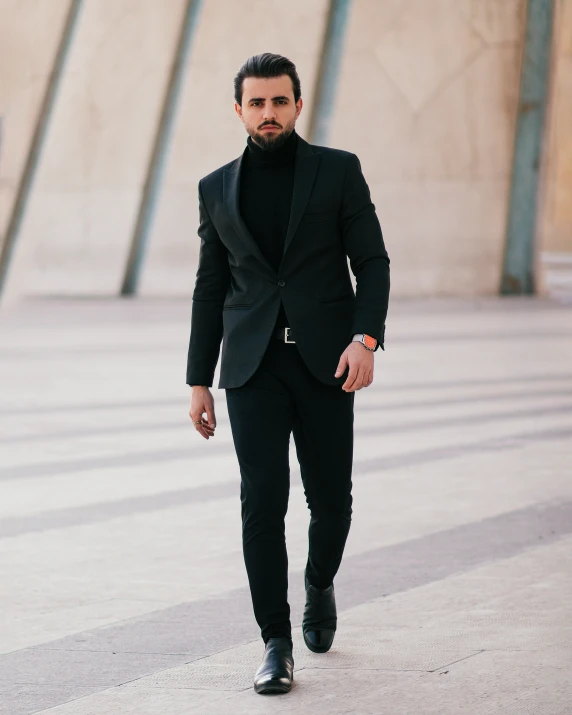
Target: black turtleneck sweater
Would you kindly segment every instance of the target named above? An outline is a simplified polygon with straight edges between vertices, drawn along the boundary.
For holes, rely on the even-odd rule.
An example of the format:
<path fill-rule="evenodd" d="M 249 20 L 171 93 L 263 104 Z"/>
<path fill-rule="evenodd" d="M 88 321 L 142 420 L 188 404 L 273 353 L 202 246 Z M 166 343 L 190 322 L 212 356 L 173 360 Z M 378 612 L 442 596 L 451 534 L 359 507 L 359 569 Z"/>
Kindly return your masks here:
<path fill-rule="evenodd" d="M 297 135 L 294 130 L 283 146 L 275 151 L 262 149 L 249 136 L 247 140 L 248 148 L 244 156 L 241 172 L 240 191 L 240 209 L 241 217 L 257 243 L 262 253 L 272 267 L 278 272 L 284 249 L 285 239 L 290 215 L 294 178 L 294 164 L 297 140 Z M 277 328 L 289 325 L 282 303 L 276 322 Z"/>

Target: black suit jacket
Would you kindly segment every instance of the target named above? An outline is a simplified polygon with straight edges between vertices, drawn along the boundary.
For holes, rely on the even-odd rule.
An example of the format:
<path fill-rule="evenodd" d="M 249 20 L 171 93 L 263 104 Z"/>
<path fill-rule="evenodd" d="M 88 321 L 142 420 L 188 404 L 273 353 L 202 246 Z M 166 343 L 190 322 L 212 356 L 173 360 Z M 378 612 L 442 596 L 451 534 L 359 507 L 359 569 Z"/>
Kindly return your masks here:
<path fill-rule="evenodd" d="M 277 273 L 267 262 L 239 214 L 239 191 L 241 167 L 244 155 L 206 176 L 199 182 L 200 250 L 192 303 L 191 325 L 186 384 L 212 386 L 222 338 L 222 350 L 219 388 L 234 388 L 243 385 L 256 370 L 268 346 L 282 299 L 297 347 L 307 367 L 320 381 L 331 385 L 342 384 L 347 376 L 333 377 L 340 358 L 355 333 L 366 333 L 376 338 L 382 348 L 389 293 L 389 261 L 375 209 L 357 157 L 349 152 L 311 145 L 298 136 L 291 212 L 282 261 Z M 347 256 L 356 279 L 356 290 L 354 294 L 348 267 Z"/>

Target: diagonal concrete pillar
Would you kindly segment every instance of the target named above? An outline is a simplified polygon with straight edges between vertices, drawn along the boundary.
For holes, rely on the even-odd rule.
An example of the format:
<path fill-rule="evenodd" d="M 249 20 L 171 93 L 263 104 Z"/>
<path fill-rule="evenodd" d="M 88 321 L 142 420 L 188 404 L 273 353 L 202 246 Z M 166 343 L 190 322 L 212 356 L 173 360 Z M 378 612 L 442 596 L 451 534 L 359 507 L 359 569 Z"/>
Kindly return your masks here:
<path fill-rule="evenodd" d="M 58 79 L 65 62 L 66 33 L 72 33 L 77 2 L 70 0 L 54 0 L 50 2 L 34 0 L 0 0 L 0 294 L 5 281 L 16 245 L 23 216 L 28 205 L 28 199 L 38 162 L 40 161 L 51 108 L 55 99 Z"/>
<path fill-rule="evenodd" d="M 167 82 L 185 1 L 127 0 L 89 0 L 83 9 L 40 165 L 7 286 L 9 292 L 19 294 L 118 294 Z"/>
<path fill-rule="evenodd" d="M 518 91 L 518 79 L 526 8 L 524 0 L 368 0 L 353 0 L 350 15 L 329 143 L 355 152 L 360 157 L 382 224 L 392 262 L 392 290 L 395 295 L 494 294 L 498 291 L 505 233 Z"/>
<path fill-rule="evenodd" d="M 233 109 L 233 78 L 242 63 L 251 55 L 267 51 L 286 55 L 296 63 L 301 78 L 303 99 L 306 103 L 297 126 L 301 135 L 305 136 L 322 42 L 328 4 L 327 0 L 291 0 L 287 4 L 281 0 L 203 0 L 200 22 L 192 50 L 171 145 L 142 277 L 141 292 L 148 294 L 191 294 L 194 281 L 194 265 L 198 257 L 199 240 L 197 236 L 198 216 L 197 184 L 201 177 L 239 155 L 244 147 L 246 134 Z"/>
<path fill-rule="evenodd" d="M 505 295 L 531 294 L 536 291 L 534 271 L 534 262 L 538 209 L 540 177 L 544 140 L 544 120 L 548 94 L 554 4 L 552 0 L 527 0 L 527 19 L 514 150 L 508 218 L 501 285 L 500 292 Z"/>

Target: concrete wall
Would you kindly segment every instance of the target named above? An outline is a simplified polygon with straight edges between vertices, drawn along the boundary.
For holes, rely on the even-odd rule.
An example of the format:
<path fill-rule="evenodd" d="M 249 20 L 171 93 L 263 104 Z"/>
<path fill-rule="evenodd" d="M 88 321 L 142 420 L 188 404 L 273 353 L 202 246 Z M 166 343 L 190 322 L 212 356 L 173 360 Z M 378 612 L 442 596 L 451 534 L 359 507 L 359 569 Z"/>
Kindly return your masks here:
<path fill-rule="evenodd" d="M 394 295 L 488 294 L 498 291 L 505 231 L 526 0 L 352 0 L 328 143 L 357 152 L 371 187 L 392 259 Z M 185 8 L 186 0 L 84 0 L 11 268 L 7 287 L 10 294 L 118 294 Z M 300 70 L 305 107 L 297 128 L 305 137 L 329 2 L 322 0 L 203 0 L 157 201 L 139 293 L 190 295 L 198 252 L 197 221 L 197 183 L 200 177 L 241 153 L 246 133 L 233 111 L 232 78 L 248 55 L 267 50 L 290 55 Z M 69 1 L 59 0 L 0 0 L 0 31 L 9 39 L 21 35 L 18 41 L 0 43 L 1 62 L 0 109 L 5 124 L 0 169 L 0 230 L 5 224 Z M 568 165 L 566 157 L 550 160 L 552 189 L 546 205 L 545 237 L 569 236 Z M 563 118 L 552 125 L 552 146 L 569 145 L 564 120 L 569 115 L 568 60 L 562 59 L 555 81 L 562 84 L 561 99 L 554 102 L 554 112 Z M 571 55 L 562 39 L 562 57 Z"/>
<path fill-rule="evenodd" d="M 39 117 L 40 109 L 71 0 L 0 0 L 0 117 L 1 125 L 0 148 L 0 249 L 2 244 L 20 184 L 30 145 Z"/>
<path fill-rule="evenodd" d="M 543 293 L 564 296 L 569 300 L 572 296 L 572 130 L 572 29 L 572 0 L 562 0 L 555 4 L 551 96 L 547 125 L 547 149 L 543 168 L 542 207 L 539 224 L 537 273 L 539 277 L 539 291 Z"/>
<path fill-rule="evenodd" d="M 38 173 L 9 276 L 7 291 L 30 294 L 117 294 L 132 232 L 184 7 L 183 0 L 86 0 L 83 5 Z"/>
<path fill-rule="evenodd" d="M 542 248 L 547 251 L 572 252 L 572 4 L 571 0 L 564 0 L 557 3 L 554 21 L 554 41 L 552 95 L 548 126 L 548 135 L 549 139 L 545 172 L 545 198 L 541 242 Z"/>
<path fill-rule="evenodd" d="M 391 256 L 394 295 L 484 294 L 498 291 L 505 231 L 525 8 L 522 0 L 419 0 L 401 1 L 354 0 L 345 52 L 331 144 L 351 149 L 359 155 L 373 194 Z"/>
<path fill-rule="evenodd" d="M 293 58 L 301 77 L 303 98 L 306 103 L 297 124 L 297 130 L 305 137 L 326 18 L 327 0 L 221 0 L 203 0 L 200 24 L 182 94 L 173 138 L 142 280 L 141 292 L 148 294 L 181 293 L 188 294 L 194 285 L 195 264 L 198 258 L 199 242 L 196 232 L 198 221 L 197 186 L 200 178 L 236 157 L 243 151 L 247 135 L 233 108 L 233 77 L 242 64 L 250 55 L 270 51 Z"/>

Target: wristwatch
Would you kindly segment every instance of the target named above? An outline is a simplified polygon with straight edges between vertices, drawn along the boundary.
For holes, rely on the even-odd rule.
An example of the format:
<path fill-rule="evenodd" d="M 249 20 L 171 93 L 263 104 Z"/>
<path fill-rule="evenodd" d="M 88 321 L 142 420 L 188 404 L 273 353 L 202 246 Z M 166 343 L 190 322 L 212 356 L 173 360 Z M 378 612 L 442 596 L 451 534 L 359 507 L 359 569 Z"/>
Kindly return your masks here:
<path fill-rule="evenodd" d="M 377 339 L 373 337 L 366 334 L 354 334 L 352 341 L 357 341 L 362 343 L 366 349 L 371 351 L 375 351 L 377 344 Z"/>

